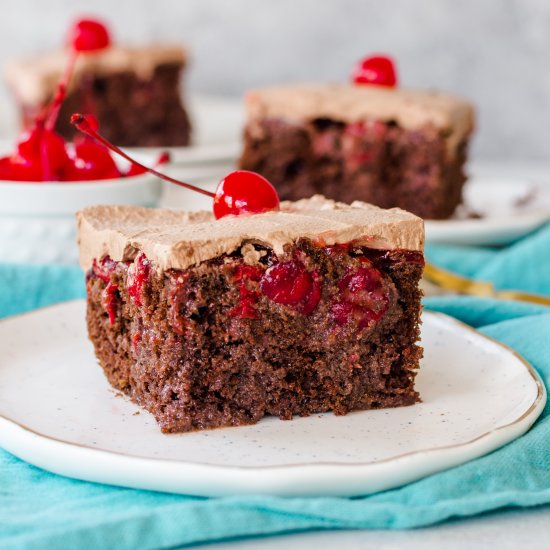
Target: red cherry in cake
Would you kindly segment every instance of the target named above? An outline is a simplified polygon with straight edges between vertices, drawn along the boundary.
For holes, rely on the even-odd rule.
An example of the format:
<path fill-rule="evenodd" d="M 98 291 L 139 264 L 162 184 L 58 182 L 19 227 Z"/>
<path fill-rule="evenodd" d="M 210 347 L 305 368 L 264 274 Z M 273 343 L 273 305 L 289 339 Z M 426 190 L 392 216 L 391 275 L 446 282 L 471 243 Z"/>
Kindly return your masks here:
<path fill-rule="evenodd" d="M 348 323 L 353 312 L 354 307 L 351 303 L 342 301 L 340 302 L 336 302 L 332 305 L 331 310 L 332 315 L 335 321 L 339 326 L 343 326 Z"/>
<path fill-rule="evenodd" d="M 101 280 L 108 283 L 111 279 L 111 275 L 115 270 L 117 266 L 117 262 L 116 262 L 107 256 L 98 261 L 95 259 L 93 260 L 92 269 L 95 275 Z"/>
<path fill-rule="evenodd" d="M 394 62 L 391 57 L 383 55 L 377 55 L 364 58 L 355 66 L 352 76 L 352 79 L 355 84 L 370 84 L 389 87 L 395 87 L 397 84 L 397 76 Z"/>
<path fill-rule="evenodd" d="M 321 280 L 319 275 L 315 272 L 308 272 L 302 262 L 293 259 L 292 261 L 276 264 L 267 270 L 260 282 L 260 286 L 263 294 L 273 301 L 280 304 L 291 306 L 303 315 L 309 315 L 316 308 L 321 296 Z"/>
<path fill-rule="evenodd" d="M 257 173 L 241 170 L 229 173 L 218 185 L 215 193 L 200 188 L 194 185 L 178 180 L 140 163 L 118 147 L 111 143 L 98 133 L 86 115 L 76 113 L 71 116 L 71 122 L 78 130 L 94 139 L 107 148 L 128 161 L 134 166 L 136 171 L 141 169 L 169 182 L 210 197 L 214 199 L 213 209 L 215 217 L 219 219 L 228 215 L 254 214 L 279 209 L 279 199 L 276 191 L 269 181 Z"/>
<path fill-rule="evenodd" d="M 342 297 L 344 300 L 357 305 L 366 306 L 371 306 L 376 301 L 385 301 L 385 297 L 381 291 L 381 274 L 375 267 L 362 267 L 354 271 L 346 274 L 339 283 Z"/>
<path fill-rule="evenodd" d="M 237 170 L 230 173 L 221 180 L 217 187 L 214 199 L 213 211 L 217 219 L 230 215 L 238 215 L 244 213 L 259 213 L 279 209 L 279 199 L 276 190 L 267 179 L 257 173 L 244 170 Z"/>
<path fill-rule="evenodd" d="M 81 19 L 74 24 L 69 33 L 69 44 L 76 52 L 87 52 L 99 50 L 106 48 L 111 44 L 110 36 L 106 26 L 100 21 L 92 19 Z"/>
<path fill-rule="evenodd" d="M 331 309 L 333 317 L 338 325 L 342 326 L 354 319 L 358 324 L 359 328 L 364 328 L 374 321 L 378 321 L 385 313 L 389 305 L 389 298 L 384 288 L 382 274 L 367 261 L 364 261 L 365 266 L 347 272 L 338 284 L 340 291 L 340 299 L 333 304 Z"/>
<path fill-rule="evenodd" d="M 137 258 L 134 264 L 131 265 L 128 271 L 127 286 L 129 295 L 134 304 L 139 307 L 143 305 L 143 291 L 145 286 L 148 281 L 151 267 L 149 261 L 142 252 Z"/>
<path fill-rule="evenodd" d="M 104 309 L 108 314 L 109 321 L 110 325 L 114 325 L 116 320 L 116 316 L 118 311 L 118 304 L 120 297 L 117 285 L 109 281 L 102 294 L 102 305 Z"/>
<path fill-rule="evenodd" d="M 246 319 L 257 319 L 258 315 L 255 307 L 259 297 L 256 287 L 264 272 L 257 266 L 242 264 L 236 267 L 233 275 L 236 282 L 239 283 L 239 300 L 236 306 L 229 311 L 229 316 Z"/>

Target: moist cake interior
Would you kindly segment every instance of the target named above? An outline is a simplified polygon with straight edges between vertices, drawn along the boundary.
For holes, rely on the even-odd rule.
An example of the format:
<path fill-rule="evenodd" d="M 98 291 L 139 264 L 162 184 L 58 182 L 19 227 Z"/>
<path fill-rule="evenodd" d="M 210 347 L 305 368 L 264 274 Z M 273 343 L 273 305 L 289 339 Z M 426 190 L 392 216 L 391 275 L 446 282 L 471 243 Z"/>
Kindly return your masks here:
<path fill-rule="evenodd" d="M 370 248 L 362 238 L 333 242 L 350 236 L 349 227 L 340 222 L 320 222 L 332 226 L 332 242 L 308 237 L 289 238 L 289 233 L 307 232 L 295 227 L 284 236 L 258 228 L 256 243 L 247 238 L 236 246 L 229 239 L 216 249 L 210 248 L 203 259 L 190 258 L 186 252 L 190 235 L 180 228 L 180 241 L 166 237 L 167 229 L 181 213 L 150 211 L 150 226 L 143 222 L 144 209 L 123 209 L 123 220 L 117 228 L 114 215 L 121 207 L 103 207 L 103 211 L 88 209 L 80 214 L 82 261 L 87 272 L 88 328 L 97 356 L 110 383 L 152 413 L 165 433 L 255 423 L 267 414 L 284 418 L 328 411 L 343 415 L 353 410 L 410 405 L 420 399 L 413 385 L 422 351 L 419 345 L 420 295 L 418 284 L 423 268 L 421 220 L 401 211 L 388 212 L 389 223 L 408 229 L 410 250 L 394 247 L 386 227 L 385 248 Z M 288 215 L 301 220 L 307 211 L 314 220 L 315 200 L 296 205 L 286 204 Z M 318 213 L 324 204 L 326 217 L 339 208 L 353 219 L 354 209 L 317 199 Z M 218 225 L 205 214 L 194 214 L 188 225 Z M 365 228 L 355 227 L 353 235 L 365 237 Z M 140 233 L 134 224 L 139 219 Z M 164 231 L 158 227 L 163 218 Z"/>

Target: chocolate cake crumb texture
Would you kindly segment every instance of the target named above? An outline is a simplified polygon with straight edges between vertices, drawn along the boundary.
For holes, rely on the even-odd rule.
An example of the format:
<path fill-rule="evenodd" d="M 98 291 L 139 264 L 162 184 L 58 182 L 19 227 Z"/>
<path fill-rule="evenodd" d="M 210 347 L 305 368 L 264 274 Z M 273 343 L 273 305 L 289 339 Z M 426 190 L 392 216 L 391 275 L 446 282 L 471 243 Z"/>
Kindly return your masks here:
<path fill-rule="evenodd" d="M 88 330 L 98 359 L 110 383 L 154 415 L 162 431 L 169 433 L 254 423 L 269 414 L 285 419 L 330 411 L 340 415 L 355 410 L 411 405 L 420 399 L 413 385 L 422 351 L 419 345 L 420 293 L 418 284 L 423 268 L 422 250 L 371 248 L 359 241 L 328 244 L 307 238 L 288 239 L 281 249 L 250 241 L 216 256 L 181 268 L 160 268 L 140 249 L 113 260 L 107 253 L 87 265 Z M 87 210 L 81 217 L 94 216 L 94 211 Z M 153 222 L 149 237 L 154 240 L 155 231 Z M 151 211 L 153 221 L 162 213 Z M 90 232 L 83 234 L 84 241 L 91 238 Z M 95 237 L 101 239 L 104 234 L 98 231 Z"/>

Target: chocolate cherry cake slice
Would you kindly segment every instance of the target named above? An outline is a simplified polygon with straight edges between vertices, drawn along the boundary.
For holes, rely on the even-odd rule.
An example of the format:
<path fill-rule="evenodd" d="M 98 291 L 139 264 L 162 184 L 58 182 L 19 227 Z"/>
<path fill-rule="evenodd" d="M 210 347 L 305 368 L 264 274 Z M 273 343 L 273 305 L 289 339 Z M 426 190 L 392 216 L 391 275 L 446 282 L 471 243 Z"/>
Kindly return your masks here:
<path fill-rule="evenodd" d="M 418 287 L 423 268 L 423 220 L 399 209 L 384 210 L 364 203 L 346 205 L 315 196 L 307 200 L 281 203 L 281 210 L 245 216 L 229 216 L 216 220 L 207 212 L 188 213 L 168 210 L 117 206 L 100 206 L 83 209 L 78 215 L 81 263 L 87 274 L 87 319 L 90 339 L 109 382 L 153 414 L 163 432 L 176 432 L 255 423 L 268 414 L 284 419 L 328 411 L 341 415 L 354 410 L 410 405 L 420 400 L 413 384 L 423 350 L 418 346 L 421 292 Z"/>
<path fill-rule="evenodd" d="M 99 51 L 87 52 L 76 60 L 66 99 L 61 107 L 55 130 L 67 140 L 73 140 L 75 132 L 69 121 L 70 115 L 76 111 L 92 112 L 99 121 L 104 136 L 119 146 L 188 146 L 190 139 L 190 121 L 181 100 L 181 81 L 187 58 L 185 50 L 179 45 L 161 44 L 141 47 L 126 47 L 111 45 Z M 28 127 L 51 100 L 56 90 L 56 86 L 68 63 L 70 51 L 59 51 L 12 60 L 5 69 L 6 80 L 21 109 L 21 119 L 24 127 Z"/>
<path fill-rule="evenodd" d="M 344 84 L 289 85 L 266 88 L 249 92 L 246 98 L 247 118 L 240 167 L 261 173 L 277 188 L 281 199 L 296 200 L 318 193 L 347 203 L 357 200 L 373 203 L 384 208 L 399 207 L 425 218 L 441 219 L 450 217 L 461 200 L 468 140 L 473 128 L 474 115 L 471 104 L 459 98 L 436 92 L 349 83 Z"/>

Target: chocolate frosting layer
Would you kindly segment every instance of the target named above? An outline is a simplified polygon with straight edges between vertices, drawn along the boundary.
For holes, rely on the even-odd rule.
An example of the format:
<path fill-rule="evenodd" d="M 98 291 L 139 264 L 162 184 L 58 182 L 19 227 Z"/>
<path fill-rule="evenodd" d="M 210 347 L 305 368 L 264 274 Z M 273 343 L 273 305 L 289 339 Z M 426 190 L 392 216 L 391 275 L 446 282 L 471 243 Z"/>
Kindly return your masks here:
<path fill-rule="evenodd" d="M 99 259 L 107 255 L 117 261 L 133 260 L 141 250 L 158 270 L 183 269 L 240 249 L 245 256 L 253 255 L 251 244 L 261 244 L 271 248 L 277 253 L 283 252 L 285 246 L 303 238 L 325 245 L 355 241 L 364 246 L 381 249 L 399 249 L 422 251 L 424 242 L 423 219 L 397 208 L 385 210 L 369 204 L 358 202 L 348 205 L 318 196 L 296 202 L 282 202 L 280 211 L 244 216 L 226 217 L 216 221 L 210 212 L 192 212 L 125 206 L 96 206 L 87 208 L 77 213 L 81 264 L 85 270 L 90 268 L 94 258 Z"/>
<path fill-rule="evenodd" d="M 296 84 L 270 87 L 249 91 L 245 99 L 248 116 L 251 121 L 270 118 L 301 122 L 322 118 L 349 123 L 377 120 L 387 122 L 391 121 L 406 129 L 419 129 L 426 125 L 434 125 L 455 146 L 466 136 L 472 132 L 474 125 L 474 110 L 471 103 L 461 98 L 435 91 L 426 91 L 368 85 L 342 84 Z"/>
<path fill-rule="evenodd" d="M 141 80 L 149 80 L 158 65 L 171 63 L 184 64 L 186 60 L 186 51 L 179 45 L 169 44 L 130 48 L 126 47 L 113 46 L 98 52 L 89 52 L 80 54 L 75 65 L 69 88 L 79 81 L 83 74 L 105 75 L 120 72 L 134 72 Z M 24 58 L 16 59 L 7 64 L 5 68 L 5 77 L 9 85 L 20 101 L 25 104 L 40 104 L 49 100 L 53 94 L 56 86 L 67 64 L 69 51 L 58 51 Z"/>

